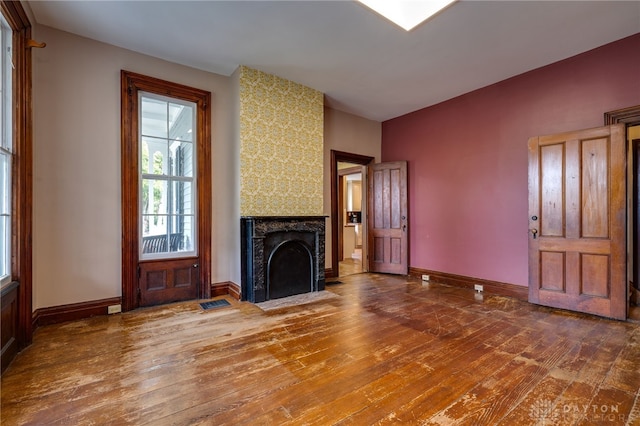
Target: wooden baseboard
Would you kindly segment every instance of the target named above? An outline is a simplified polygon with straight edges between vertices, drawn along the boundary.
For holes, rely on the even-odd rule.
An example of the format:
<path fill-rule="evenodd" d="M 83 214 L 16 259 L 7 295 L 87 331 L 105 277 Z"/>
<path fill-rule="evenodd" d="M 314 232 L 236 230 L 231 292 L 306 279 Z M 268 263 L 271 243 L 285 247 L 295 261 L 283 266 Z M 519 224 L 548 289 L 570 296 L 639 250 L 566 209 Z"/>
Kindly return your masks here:
<path fill-rule="evenodd" d="M 105 299 L 85 302 L 37 309 L 32 315 L 33 329 L 41 326 L 76 320 L 84 319 L 89 317 L 108 314 L 108 306 L 121 304 L 121 298 L 119 297 Z"/>
<path fill-rule="evenodd" d="M 41 326 L 59 323 L 68 321 L 79 320 L 94 316 L 108 314 L 108 306 L 121 304 L 121 297 L 105 299 L 78 303 L 58 306 L 37 309 L 32 316 L 33 329 Z M 211 296 L 228 295 L 240 301 L 240 286 L 232 282 L 224 282 L 222 283 L 216 283 L 211 285 Z"/>
<path fill-rule="evenodd" d="M 328 278 L 337 278 L 337 274 L 334 272 L 333 268 L 326 268 L 325 271 L 325 279 Z"/>
<path fill-rule="evenodd" d="M 211 297 L 221 296 L 224 295 L 228 295 L 232 297 L 237 300 L 240 300 L 241 294 L 240 286 L 239 285 L 229 281 L 226 282 L 214 283 L 211 286 Z"/>
<path fill-rule="evenodd" d="M 241 300 L 241 289 L 239 285 L 235 283 L 231 282 L 229 284 L 229 295 L 236 299 L 237 300 Z"/>
<path fill-rule="evenodd" d="M 430 275 L 430 281 L 465 288 L 474 289 L 474 284 L 479 284 L 483 286 L 483 293 L 510 297 L 525 301 L 528 301 L 528 287 L 476 278 L 423 269 L 410 267 L 409 270 L 409 275 L 419 278 L 423 275 Z"/>

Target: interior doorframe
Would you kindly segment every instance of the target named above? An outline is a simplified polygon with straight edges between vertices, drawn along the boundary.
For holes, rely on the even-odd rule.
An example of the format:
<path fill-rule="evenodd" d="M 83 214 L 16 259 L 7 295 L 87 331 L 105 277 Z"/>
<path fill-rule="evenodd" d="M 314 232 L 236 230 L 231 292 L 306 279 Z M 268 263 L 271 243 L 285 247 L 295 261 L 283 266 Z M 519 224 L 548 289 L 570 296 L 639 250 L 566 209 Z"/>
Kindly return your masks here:
<path fill-rule="evenodd" d="M 627 163 L 630 162 L 629 156 L 633 156 L 633 149 L 632 142 L 628 140 L 628 128 L 634 126 L 640 125 L 640 105 L 637 105 L 604 113 L 604 121 L 605 125 L 610 125 L 623 123 L 625 126 L 625 132 Z M 640 247 L 634 247 L 634 242 L 636 238 L 634 234 L 634 219 L 627 219 L 627 244 L 632 244 L 632 250 L 627 250 L 627 265 L 626 270 L 628 275 L 627 282 L 635 279 L 634 275 L 637 267 L 635 259 L 639 253 L 635 251 L 640 249 Z M 637 192 L 637 188 L 627 186 L 627 191 L 626 198 L 628 203 L 627 212 L 627 218 L 634 218 L 630 211 L 632 207 L 629 204 L 630 197 L 633 204 L 635 197 L 635 193 Z M 627 182 L 633 185 L 637 184 L 635 177 L 628 174 L 633 174 L 633 167 L 627 166 Z M 634 286 L 638 287 L 638 283 L 634 282 Z M 627 296 L 627 305 L 630 304 Z M 627 316 L 629 313 L 628 306 L 627 307 Z M 635 216 L 639 213 L 635 211 Z"/>
<path fill-rule="evenodd" d="M 138 157 L 138 129 L 137 114 L 132 112 L 138 105 L 137 98 L 139 90 L 154 93 L 164 93 L 168 96 L 190 101 L 197 104 L 197 114 L 198 138 L 197 143 L 198 227 L 199 285 L 197 298 L 209 298 L 211 293 L 211 225 L 212 221 L 211 194 L 212 190 L 211 167 L 211 96 L 209 92 L 127 71 L 121 70 L 121 152 L 122 194 L 122 311 L 128 311 L 139 307 L 138 289 L 139 285 L 138 269 L 139 257 L 139 190 L 138 186 L 139 162 L 129 163 L 126 159 Z"/>
<path fill-rule="evenodd" d="M 331 257 L 332 267 L 330 273 L 327 274 L 327 278 L 334 278 L 339 277 L 338 235 L 339 229 L 339 205 L 338 201 L 339 197 L 338 190 L 339 175 L 338 166 L 338 162 L 343 162 L 367 166 L 376 162 L 374 157 L 357 154 L 344 152 L 335 150 L 331 150 L 331 216 L 331 244 L 332 250 Z M 363 263 L 368 261 L 363 258 Z M 365 252 L 362 257 L 366 256 Z"/>
<path fill-rule="evenodd" d="M 365 175 L 362 171 L 362 167 L 355 166 L 349 168 L 339 169 L 338 172 L 338 262 L 344 261 L 344 230 L 345 224 L 343 212 L 345 205 L 344 200 L 346 195 L 344 190 L 345 180 L 350 174 L 361 173 L 362 175 L 362 179 L 364 182 Z M 366 224 L 362 222 L 361 226 L 366 226 Z"/>

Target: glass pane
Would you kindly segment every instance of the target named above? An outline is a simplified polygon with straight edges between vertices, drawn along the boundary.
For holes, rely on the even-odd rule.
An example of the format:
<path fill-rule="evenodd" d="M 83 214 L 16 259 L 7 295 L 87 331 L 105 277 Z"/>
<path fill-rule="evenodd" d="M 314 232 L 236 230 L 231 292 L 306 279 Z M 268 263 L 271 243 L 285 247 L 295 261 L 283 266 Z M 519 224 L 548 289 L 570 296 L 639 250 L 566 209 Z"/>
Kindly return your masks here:
<path fill-rule="evenodd" d="M 168 243 L 169 239 L 167 233 L 168 217 L 164 215 L 143 215 L 142 220 L 143 235 L 142 240 L 142 253 L 166 253 L 168 250 Z"/>
<path fill-rule="evenodd" d="M 10 275 L 10 235 L 9 237 L 10 229 L 10 216 L 0 216 L 0 279 L 1 279 Z"/>
<path fill-rule="evenodd" d="M 0 86 L 0 122 L 1 124 L 0 133 L 2 137 L 0 141 L 0 147 L 6 147 L 6 138 L 4 133 L 6 128 L 5 119 L 5 103 L 6 103 L 4 90 L 7 85 L 5 84 L 7 71 L 6 68 L 6 58 L 4 54 L 0 54 L 0 68 L 2 71 L 2 83 Z M 0 15 L 0 53 L 6 51 L 5 44 L 6 36 L 7 36 L 4 17 Z"/>
<path fill-rule="evenodd" d="M 142 186 L 142 203 L 141 210 L 143 215 L 155 214 L 156 215 L 161 214 L 166 215 L 168 211 L 168 188 L 167 181 L 163 180 L 149 179 L 143 179 Z"/>
<path fill-rule="evenodd" d="M 172 228 L 176 231 L 171 234 L 171 251 L 195 251 L 195 246 L 194 217 L 187 215 L 177 215 L 172 217 Z"/>
<path fill-rule="evenodd" d="M 10 189 L 10 172 L 9 165 L 10 157 L 6 152 L 0 151 L 0 214 L 10 214 L 11 198 Z"/>
<path fill-rule="evenodd" d="M 169 157 L 167 140 L 163 139 L 147 138 L 142 138 L 141 159 L 141 170 L 143 174 L 147 174 L 168 175 L 170 159 Z"/>
<path fill-rule="evenodd" d="M 0 55 L 0 66 L 2 70 L 1 101 L 0 115 L 2 124 L 1 135 L 2 133 L 2 140 L 1 145 L 9 151 L 13 151 L 12 128 L 12 102 L 12 79 L 13 75 L 12 52 L 12 31 L 2 15 L 0 22 L 1 26 Z"/>
<path fill-rule="evenodd" d="M 142 231 L 143 237 L 152 236 L 163 235 L 167 235 L 168 217 L 165 215 L 142 215 Z"/>
<path fill-rule="evenodd" d="M 143 94 L 140 99 L 142 116 L 140 120 L 141 130 L 140 169 L 142 176 L 141 196 L 142 249 L 143 253 L 168 253 L 194 250 L 195 225 L 193 216 L 196 208 L 195 185 L 196 168 L 194 140 L 194 121 L 197 105 L 193 103 L 183 103 L 178 101 L 157 99 L 152 94 Z"/>
<path fill-rule="evenodd" d="M 155 99 L 149 98 L 143 96 L 141 100 L 141 133 L 145 136 L 152 136 L 164 138 L 168 138 L 167 129 L 167 123 L 168 119 L 167 114 L 167 102 Z"/>
<path fill-rule="evenodd" d="M 12 134 L 13 125 L 12 112 L 13 108 L 12 89 L 13 74 L 12 63 L 12 31 L 9 27 L 5 18 L 0 13 L 0 67 L 2 74 L 0 80 L 0 134 L 1 138 L 0 145 L 0 283 L 8 282 L 11 278 L 11 248 L 12 198 L 11 171 L 13 145 Z"/>
<path fill-rule="evenodd" d="M 174 181 L 172 184 L 172 204 L 170 213 L 180 215 L 189 214 L 193 214 L 194 197 L 192 197 L 192 186 L 191 182 L 186 182 Z"/>
<path fill-rule="evenodd" d="M 180 142 L 176 141 L 172 143 L 170 148 L 172 168 L 172 176 L 193 177 L 194 160 L 193 155 L 193 144 L 189 142 Z"/>
<path fill-rule="evenodd" d="M 169 103 L 169 138 L 171 139 L 187 141 L 192 141 L 193 117 L 193 108 L 195 107 Z"/>

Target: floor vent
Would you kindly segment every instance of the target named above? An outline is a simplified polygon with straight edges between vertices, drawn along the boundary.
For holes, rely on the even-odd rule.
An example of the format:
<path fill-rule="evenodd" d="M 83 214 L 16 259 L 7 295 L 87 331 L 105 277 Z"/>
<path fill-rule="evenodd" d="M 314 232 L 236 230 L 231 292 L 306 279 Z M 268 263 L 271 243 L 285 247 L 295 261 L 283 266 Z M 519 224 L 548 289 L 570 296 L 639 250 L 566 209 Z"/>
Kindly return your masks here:
<path fill-rule="evenodd" d="M 205 310 L 207 310 L 221 307 L 230 306 L 230 304 L 227 300 L 221 299 L 222 300 L 217 300 L 200 303 L 201 307 Z"/>

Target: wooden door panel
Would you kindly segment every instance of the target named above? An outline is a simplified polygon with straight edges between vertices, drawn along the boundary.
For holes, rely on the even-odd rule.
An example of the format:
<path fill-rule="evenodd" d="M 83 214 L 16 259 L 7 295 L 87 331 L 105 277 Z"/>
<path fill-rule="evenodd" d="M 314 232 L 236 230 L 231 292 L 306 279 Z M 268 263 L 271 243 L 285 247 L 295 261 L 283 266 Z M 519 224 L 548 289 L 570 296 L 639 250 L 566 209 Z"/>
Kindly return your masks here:
<path fill-rule="evenodd" d="M 140 277 L 139 281 L 140 289 L 140 306 L 148 306 L 177 301 L 195 299 L 198 294 L 198 278 L 199 274 L 198 269 L 197 258 L 185 258 L 187 259 L 169 260 L 165 262 L 140 262 Z"/>
<path fill-rule="evenodd" d="M 624 125 L 606 127 L 534 138 L 529 141 L 529 217 L 530 230 L 529 243 L 529 300 L 533 303 L 590 313 L 624 320 L 626 313 L 625 180 L 625 148 Z"/>
<path fill-rule="evenodd" d="M 609 297 L 609 282 L 610 270 L 609 266 L 611 262 L 610 256 L 604 255 L 595 255 L 582 253 L 580 262 L 581 266 L 582 282 L 582 288 L 579 290 L 581 295 L 600 297 L 606 298 Z"/>
<path fill-rule="evenodd" d="M 378 263 L 383 263 L 399 265 L 402 263 L 402 238 L 396 238 L 388 236 L 387 237 L 381 236 L 376 236 L 374 240 L 373 262 Z"/>
<path fill-rule="evenodd" d="M 384 262 L 385 256 L 385 239 L 380 237 L 373 237 L 372 242 L 373 242 L 372 247 L 372 254 L 371 259 L 373 263 L 377 263 Z"/>
<path fill-rule="evenodd" d="M 564 268 L 566 263 L 565 258 L 565 253 L 540 251 L 540 288 L 546 290 L 552 291 L 565 292 L 565 272 Z"/>
<path fill-rule="evenodd" d="M 370 271 L 387 273 L 408 274 L 407 191 L 407 180 L 406 162 L 377 163 L 370 167 L 369 176 L 369 227 L 368 231 L 370 254 Z"/>
<path fill-rule="evenodd" d="M 560 237 L 564 236 L 564 205 L 564 169 L 563 165 L 564 157 L 564 146 L 560 144 L 553 144 L 555 145 L 544 146 L 540 148 L 541 180 L 541 184 L 543 189 L 540 194 L 541 203 L 540 224 L 540 236 L 556 236 Z"/>
<path fill-rule="evenodd" d="M 402 262 L 402 238 L 395 238 L 391 237 L 390 240 L 390 263 L 400 265 Z"/>
<path fill-rule="evenodd" d="M 181 288 L 193 286 L 196 282 L 196 278 L 193 273 L 194 267 L 192 262 L 191 264 L 184 267 L 174 269 L 174 278 L 175 276 L 174 285 L 175 288 Z"/>
<path fill-rule="evenodd" d="M 582 238 L 609 238 L 608 219 L 608 206 L 609 198 L 608 171 L 609 167 L 608 156 L 608 139 L 597 139 L 593 140 L 582 141 L 581 152 L 582 152 L 580 169 L 582 170 L 581 182 L 582 216 Z"/>
<path fill-rule="evenodd" d="M 153 291 L 166 289 L 168 285 L 167 272 L 166 270 L 161 270 L 157 271 L 144 269 L 143 272 L 142 284 L 141 284 L 143 291 Z"/>

